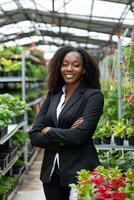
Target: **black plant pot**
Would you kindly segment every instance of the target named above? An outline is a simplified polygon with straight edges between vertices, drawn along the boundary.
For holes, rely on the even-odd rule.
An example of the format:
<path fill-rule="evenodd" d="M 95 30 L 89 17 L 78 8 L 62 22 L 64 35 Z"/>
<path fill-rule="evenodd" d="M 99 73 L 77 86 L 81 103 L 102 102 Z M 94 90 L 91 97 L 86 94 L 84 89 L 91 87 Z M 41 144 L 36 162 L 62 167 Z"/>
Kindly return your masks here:
<path fill-rule="evenodd" d="M 124 138 L 118 137 L 114 137 L 114 141 L 116 145 L 120 145 L 123 146 Z"/>
<path fill-rule="evenodd" d="M 130 136 L 129 138 L 128 136 L 128 142 L 130 146 L 134 146 L 134 136 Z"/>
<path fill-rule="evenodd" d="M 3 150 L 3 151 L 9 155 L 9 162 L 13 159 L 16 154 L 17 148 L 13 147 L 9 147 Z"/>
<path fill-rule="evenodd" d="M 2 195 L 0 195 L 0 200 L 7 200 L 7 194 L 6 193 Z"/>
<path fill-rule="evenodd" d="M 111 142 L 111 136 L 109 137 L 104 137 L 103 142 L 105 144 L 110 144 Z"/>
<path fill-rule="evenodd" d="M 22 115 L 15 116 L 13 120 L 13 123 L 16 124 L 20 123 L 24 121 L 24 114 L 20 114 Z"/>
<path fill-rule="evenodd" d="M 7 133 L 8 127 L 3 127 L 5 128 L 1 128 L 0 131 L 0 139 L 4 137 Z"/>
<path fill-rule="evenodd" d="M 92 140 L 94 141 L 94 144 L 102 144 L 102 142 L 100 138 L 96 138 Z"/>
<path fill-rule="evenodd" d="M 0 168 L 2 171 L 5 167 L 6 168 L 7 165 L 9 161 L 9 154 L 7 153 L 1 153 L 0 156 Z"/>

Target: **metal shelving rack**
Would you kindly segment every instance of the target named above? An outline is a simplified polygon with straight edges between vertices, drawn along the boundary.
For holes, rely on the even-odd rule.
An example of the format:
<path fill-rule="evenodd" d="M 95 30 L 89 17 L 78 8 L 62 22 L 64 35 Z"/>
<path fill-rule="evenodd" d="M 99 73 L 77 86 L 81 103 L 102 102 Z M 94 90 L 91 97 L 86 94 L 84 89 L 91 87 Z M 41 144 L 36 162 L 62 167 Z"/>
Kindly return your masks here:
<path fill-rule="evenodd" d="M 19 131 L 17 130 L 25 125 L 25 121 L 24 121 L 18 124 L 9 125 L 8 128 L 8 132 L 4 137 L 0 139 L 0 145 L 4 144 L 7 140 L 8 140 L 17 132 L 15 131 Z"/>
<path fill-rule="evenodd" d="M 26 77 L 26 70 L 25 72 L 26 66 L 26 59 L 29 58 L 38 63 L 40 62 L 39 59 L 34 57 L 35 56 L 28 55 L 26 54 L 24 50 L 23 50 L 21 58 L 20 56 L 15 59 L 22 59 L 22 66 L 21 75 L 22 76 L 0 77 L 0 83 L 20 83 L 21 81 L 22 87 L 21 85 L 22 91 L 22 100 L 25 101 L 26 101 L 26 82 L 32 82 L 34 83 L 38 81 L 38 82 L 42 82 L 44 80 L 40 80 L 37 78 L 32 78 Z M 25 112 L 24 115 L 24 119 L 21 123 L 17 124 L 9 125 L 8 128 L 8 132 L 4 137 L 0 139 L 0 145 L 3 145 L 6 141 L 11 140 L 12 136 L 20 129 L 18 128 L 23 128 L 24 130 L 28 130 L 28 119 L 27 112 Z M 25 171 L 21 176 L 19 179 L 19 183 L 21 182 L 25 173 L 27 173 L 27 171 L 30 166 L 36 157 L 39 151 L 39 148 L 36 148 L 32 156 L 28 162 L 28 143 L 29 145 L 28 141 L 24 146 L 22 151 L 20 152 L 24 152 L 25 170 Z M 12 167 L 16 162 L 19 158 L 20 157 L 16 154 L 13 158 L 7 165 L 3 170 L 0 170 L 0 175 L 4 176 Z M 42 97 L 40 97 L 28 103 L 29 106 L 32 106 L 40 103 L 42 99 Z M 14 195 L 17 191 L 19 186 L 17 186 L 11 193 L 8 197 L 7 199 L 10 200 L 12 199 Z M 9 141 L 11 145 L 13 143 Z"/>

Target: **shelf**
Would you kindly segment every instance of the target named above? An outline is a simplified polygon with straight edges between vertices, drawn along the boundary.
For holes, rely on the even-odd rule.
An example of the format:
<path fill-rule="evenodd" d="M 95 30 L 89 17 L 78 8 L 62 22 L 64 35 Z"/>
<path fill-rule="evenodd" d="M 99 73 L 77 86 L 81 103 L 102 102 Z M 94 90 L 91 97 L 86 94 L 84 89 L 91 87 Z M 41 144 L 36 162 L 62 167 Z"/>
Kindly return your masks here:
<path fill-rule="evenodd" d="M 18 76 L 19 77 L 15 76 L 11 76 L 13 77 L 0 77 L 0 82 L 4 83 L 13 82 L 22 82 L 22 77 Z M 26 77 L 25 81 L 30 82 L 37 82 L 35 81 L 39 82 L 43 82 L 45 80 L 39 80 L 39 78 L 32 78 Z"/>
<path fill-rule="evenodd" d="M 12 137 L 19 128 L 24 126 L 26 122 L 22 121 L 24 122 L 22 122 L 18 124 L 9 125 L 8 128 L 8 132 L 4 137 L 0 139 L 0 145 L 4 144 L 8 139 Z"/>
<path fill-rule="evenodd" d="M 17 154 L 10 162 L 4 170 L 0 170 L 0 175 L 4 176 L 15 163 L 18 159 L 19 157 Z"/>
<path fill-rule="evenodd" d="M 118 150 L 130 150 L 134 151 L 134 147 L 132 146 L 120 146 L 116 145 L 112 144 L 114 145 L 108 144 L 103 144 L 101 145 L 95 145 L 96 149 L 99 150 L 109 150 L 113 148 L 117 149 Z"/>
<path fill-rule="evenodd" d="M 41 97 L 28 103 L 29 106 L 32 106 L 37 104 L 40 103 L 43 97 Z"/>
<path fill-rule="evenodd" d="M 24 171 L 19 178 L 18 184 L 17 185 L 14 190 L 10 193 L 7 199 L 8 200 L 12 200 L 14 196 L 18 190 L 23 179 L 26 172 L 27 171 Z"/>

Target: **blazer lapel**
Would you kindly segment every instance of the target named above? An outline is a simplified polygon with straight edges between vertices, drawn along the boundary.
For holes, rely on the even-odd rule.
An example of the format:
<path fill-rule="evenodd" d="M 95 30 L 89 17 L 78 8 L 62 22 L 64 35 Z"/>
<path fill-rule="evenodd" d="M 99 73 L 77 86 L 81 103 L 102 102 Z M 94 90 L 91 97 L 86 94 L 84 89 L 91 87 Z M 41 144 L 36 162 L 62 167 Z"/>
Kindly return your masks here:
<path fill-rule="evenodd" d="M 62 110 L 59 116 L 58 122 L 59 121 L 60 121 L 66 112 L 72 105 L 76 103 L 77 100 L 78 102 L 78 100 L 81 96 L 84 91 L 85 93 L 85 87 L 81 85 L 79 86 L 78 86 L 74 92 L 65 105 Z"/>
<path fill-rule="evenodd" d="M 52 115 L 53 121 L 56 127 L 57 127 L 58 122 L 57 121 L 57 116 L 56 111 L 57 113 L 57 107 L 61 97 L 62 93 L 62 91 L 61 91 L 57 93 L 53 96 L 52 101 Z"/>

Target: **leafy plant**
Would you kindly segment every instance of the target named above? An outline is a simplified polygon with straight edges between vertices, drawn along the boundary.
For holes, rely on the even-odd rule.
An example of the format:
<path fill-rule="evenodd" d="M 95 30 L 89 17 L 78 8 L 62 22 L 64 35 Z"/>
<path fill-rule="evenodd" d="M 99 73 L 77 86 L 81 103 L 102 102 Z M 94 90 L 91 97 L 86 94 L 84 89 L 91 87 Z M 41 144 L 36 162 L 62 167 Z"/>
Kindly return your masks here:
<path fill-rule="evenodd" d="M 11 190 L 13 185 L 15 184 L 18 178 L 17 176 L 9 176 L 11 177 L 8 176 L 6 177 L 0 177 L 0 196 L 1 196 Z"/>
<path fill-rule="evenodd" d="M 105 167 L 105 168 L 112 167 L 116 167 L 116 166 L 121 170 L 125 172 L 126 171 L 130 168 L 133 168 L 134 166 L 134 152 L 125 152 L 123 155 L 122 152 L 113 148 L 109 151 L 104 150 L 100 150 L 98 156 L 99 154 L 99 159 L 101 163 L 101 165 Z"/>
<path fill-rule="evenodd" d="M 13 111 L 10 111 L 6 105 L 0 104 L 0 128 L 4 128 L 5 127 L 10 123 L 12 122 L 12 117 L 14 117 L 14 115 Z"/>
<path fill-rule="evenodd" d="M 126 129 L 126 124 L 124 119 L 120 119 L 122 120 L 114 120 L 112 124 L 113 136 L 115 136 L 124 137 Z"/>
<path fill-rule="evenodd" d="M 122 53 L 123 51 L 123 69 L 125 73 L 129 74 L 130 77 L 133 81 L 134 79 L 134 43 L 132 43 L 126 46 L 124 46 Z"/>
<path fill-rule="evenodd" d="M 24 113 L 25 111 L 30 109 L 30 107 L 26 104 L 27 103 L 23 101 L 18 98 L 18 97 L 10 95 L 11 94 L 6 93 L 2 95 L 0 95 L 0 104 L 2 104 L 6 106 L 6 108 L 14 113 L 14 116 L 17 116 Z"/>
<path fill-rule="evenodd" d="M 76 191 L 78 195 L 78 200 L 101 200 L 105 199 L 118 200 L 130 200 L 134 199 L 129 197 L 133 197 L 134 193 L 133 186 L 133 180 L 129 180 L 127 173 L 133 175 L 133 171 L 132 169 L 129 173 L 130 168 L 125 175 L 123 172 L 122 174 L 120 169 L 118 169 L 118 167 L 113 168 L 109 167 L 108 170 L 101 166 L 99 166 L 92 172 L 85 170 L 81 170 L 78 174 L 78 180 L 76 184 L 71 184 L 71 188 L 72 186 Z M 131 184 L 131 189 L 130 187 Z M 130 193 L 131 190 L 131 195 Z"/>
<path fill-rule="evenodd" d="M 129 137 L 134 136 L 134 126 L 132 125 L 128 125 L 126 129 L 126 135 Z"/>
<path fill-rule="evenodd" d="M 13 146 L 18 147 L 19 147 L 25 144 L 29 137 L 28 136 L 27 132 L 19 130 L 19 131 L 16 132 L 14 136 L 13 134 L 12 141 Z"/>

